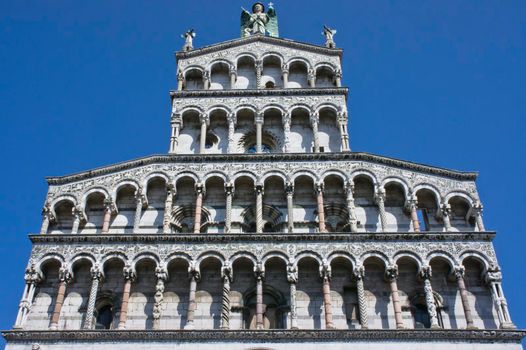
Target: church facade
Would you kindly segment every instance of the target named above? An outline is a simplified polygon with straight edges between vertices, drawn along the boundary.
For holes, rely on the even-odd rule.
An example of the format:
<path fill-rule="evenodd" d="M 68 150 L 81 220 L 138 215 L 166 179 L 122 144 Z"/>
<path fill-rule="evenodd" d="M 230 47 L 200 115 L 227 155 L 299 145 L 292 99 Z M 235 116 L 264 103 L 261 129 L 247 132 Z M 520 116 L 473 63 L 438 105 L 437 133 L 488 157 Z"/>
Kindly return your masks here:
<path fill-rule="evenodd" d="M 9 350 L 134 348 L 139 349 L 316 349 L 324 345 L 339 349 L 410 349 L 454 347 L 458 349 L 520 349 L 524 331 L 517 330 L 511 320 L 501 283 L 502 276 L 492 242 L 496 232 L 485 229 L 475 173 L 454 171 L 365 153 L 352 152 L 349 145 L 347 88 L 342 86 L 342 50 L 335 46 L 333 29 L 324 27 L 325 45 L 312 45 L 279 38 L 276 10 L 256 2 L 251 11 L 242 10 L 241 38 L 201 48 L 193 48 L 194 31 L 186 32 L 183 50 L 177 53 L 177 89 L 170 92 L 172 102 L 169 154 L 156 155 L 66 176 L 48 178 L 49 189 L 44 206 L 40 233 L 29 236 L 33 246 L 26 272 L 22 299 L 13 329 L 2 332 Z"/>

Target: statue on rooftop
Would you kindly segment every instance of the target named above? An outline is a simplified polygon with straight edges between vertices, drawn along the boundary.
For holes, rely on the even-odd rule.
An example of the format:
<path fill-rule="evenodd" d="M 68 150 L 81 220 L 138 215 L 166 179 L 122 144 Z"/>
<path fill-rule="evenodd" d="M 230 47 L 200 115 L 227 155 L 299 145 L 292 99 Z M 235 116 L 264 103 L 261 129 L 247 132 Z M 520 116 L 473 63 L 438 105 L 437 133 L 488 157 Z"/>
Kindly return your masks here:
<path fill-rule="evenodd" d="M 193 38 L 195 38 L 196 34 L 197 33 L 193 30 L 195 29 L 191 29 L 189 30 L 188 30 L 183 34 L 181 36 L 184 40 L 185 38 L 185 42 L 183 46 L 183 51 L 189 51 L 193 49 Z"/>
<path fill-rule="evenodd" d="M 336 45 L 333 38 L 334 36 L 337 32 L 335 29 L 332 29 L 325 25 L 324 24 L 322 35 L 324 35 L 326 39 L 325 46 L 329 48 L 334 48 L 337 46 Z"/>
<path fill-rule="evenodd" d="M 252 13 L 242 8 L 241 17 L 241 37 L 247 37 L 253 35 L 267 35 L 274 37 L 279 37 L 277 15 L 272 3 L 269 3 L 269 7 L 267 13 L 265 13 L 265 8 L 263 4 L 257 1 L 252 7 Z"/>

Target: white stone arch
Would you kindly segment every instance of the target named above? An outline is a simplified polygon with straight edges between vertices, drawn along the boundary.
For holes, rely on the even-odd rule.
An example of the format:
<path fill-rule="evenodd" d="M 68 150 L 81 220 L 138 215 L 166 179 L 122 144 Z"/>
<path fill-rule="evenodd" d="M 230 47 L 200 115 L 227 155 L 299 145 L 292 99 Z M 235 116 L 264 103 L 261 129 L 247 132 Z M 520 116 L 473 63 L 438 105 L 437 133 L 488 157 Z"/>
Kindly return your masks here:
<path fill-rule="evenodd" d="M 305 176 L 310 177 L 313 181 L 314 185 L 315 184 L 320 181 L 320 178 L 318 176 L 314 171 L 304 169 L 302 170 L 298 170 L 293 173 L 291 177 L 291 181 L 294 182 L 295 182 L 296 179 L 301 176 Z"/>
<path fill-rule="evenodd" d="M 320 68 L 324 68 L 323 67 L 327 68 L 331 70 L 333 74 L 335 74 L 337 70 L 337 67 L 333 64 L 329 62 L 323 61 L 321 62 L 319 62 L 314 65 L 313 69 L 316 71 Z"/>
<path fill-rule="evenodd" d="M 308 59 L 301 57 L 296 56 L 289 58 L 287 62 L 286 63 L 287 67 L 289 67 L 290 69 L 291 64 L 298 62 L 300 62 L 306 65 L 307 70 L 312 69 L 312 67 L 313 67 L 311 63 Z"/>
<path fill-rule="evenodd" d="M 435 250 L 429 253 L 428 253 L 425 259 L 425 265 L 431 266 L 430 265 L 431 260 L 435 259 L 436 258 L 440 258 L 446 261 L 449 265 L 450 269 L 452 269 L 456 266 L 460 264 L 459 263 L 455 257 L 449 253 L 445 251 L 441 250 Z"/>
<path fill-rule="evenodd" d="M 297 103 L 290 106 L 289 105 L 288 111 L 291 115 L 293 111 L 297 109 L 301 109 L 306 110 L 309 114 L 310 115 L 314 110 L 312 107 L 307 104 L 303 103 Z"/>
<path fill-rule="evenodd" d="M 151 260 L 155 263 L 156 267 L 162 266 L 161 265 L 161 260 L 157 253 L 152 251 L 143 251 L 138 253 L 132 258 L 131 265 L 134 271 L 136 270 L 137 263 L 141 261 L 142 260 Z"/>
<path fill-rule="evenodd" d="M 290 179 L 283 171 L 277 170 L 270 170 L 266 172 L 261 176 L 260 181 L 263 185 L 265 181 L 265 180 L 270 177 L 277 177 L 281 178 L 284 182 L 285 185 Z"/>
<path fill-rule="evenodd" d="M 431 191 L 435 196 L 435 197 L 437 208 L 440 208 L 441 204 L 440 199 L 441 201 L 442 196 L 439 189 L 435 186 L 431 184 L 427 183 L 420 183 L 413 187 L 413 192 L 416 196 L 419 190 L 425 189 Z"/>
<path fill-rule="evenodd" d="M 254 54 L 250 52 L 245 52 L 242 52 L 235 56 L 235 66 L 237 69 L 239 62 L 240 59 L 245 57 L 249 57 L 255 61 L 253 62 L 257 62 L 258 58 L 257 55 Z"/>
<path fill-rule="evenodd" d="M 195 261 L 196 266 L 200 269 L 200 266 L 203 261 L 209 258 L 213 258 L 218 260 L 221 264 L 221 266 L 224 266 L 226 260 L 223 254 L 216 250 L 209 250 L 200 254 L 196 260 Z"/>
<path fill-rule="evenodd" d="M 384 178 L 381 183 L 381 187 L 385 190 L 387 184 L 394 183 L 401 185 L 403 189 L 406 201 L 409 197 L 410 193 L 410 187 L 407 182 L 403 179 L 399 177 L 395 176 L 389 176 L 385 178 Z"/>
<path fill-rule="evenodd" d="M 215 170 L 205 174 L 202 178 L 202 182 L 205 183 L 210 179 L 216 177 L 217 177 L 223 180 L 225 183 L 228 182 L 229 177 L 228 174 L 227 174 L 222 171 L 216 170 Z"/>
<path fill-rule="evenodd" d="M 345 172 L 338 169 L 327 169 L 322 173 L 320 177 L 322 182 L 324 182 L 326 177 L 333 175 L 338 177 L 342 180 L 344 187 L 347 182 L 348 182 L 349 178 L 347 174 Z"/>
<path fill-rule="evenodd" d="M 314 251 L 306 250 L 307 251 L 302 251 L 296 254 L 294 258 L 294 263 L 296 267 L 297 268 L 300 261 L 305 258 L 311 258 L 315 260 L 316 260 L 320 267 L 323 266 L 323 259 L 320 254 Z"/>
<path fill-rule="evenodd" d="M 354 268 L 358 265 L 356 260 L 354 256 L 348 252 L 340 250 L 335 251 L 331 252 L 327 258 L 327 262 L 330 266 L 331 265 L 333 260 L 337 258 L 342 258 L 346 260 L 351 263 L 352 268 Z"/>
<path fill-rule="evenodd" d="M 278 104 L 274 103 L 268 103 L 261 108 L 259 112 L 262 113 L 270 109 L 275 109 L 280 111 L 282 117 L 285 115 L 286 111 L 286 109 Z"/>
<path fill-rule="evenodd" d="M 172 261 L 179 260 L 184 260 L 190 267 L 193 261 L 193 259 L 190 255 L 184 252 L 172 252 L 163 260 L 164 265 L 168 267 Z"/>
<path fill-rule="evenodd" d="M 189 71 L 196 70 L 200 71 L 203 75 L 206 69 L 203 67 L 199 65 L 189 65 L 183 69 L 182 73 L 186 80 L 186 76 Z"/>
<path fill-rule="evenodd" d="M 181 115 L 181 121 L 183 118 L 184 114 L 189 112 L 190 111 L 196 112 L 196 113 L 200 115 L 205 113 L 204 109 L 202 107 L 194 105 L 187 105 L 182 108 L 181 111 L 177 112 Z"/>
<path fill-rule="evenodd" d="M 380 251 L 370 251 L 363 253 L 358 259 L 359 265 L 363 265 L 367 259 L 372 258 L 376 258 L 384 263 L 384 267 L 387 268 L 388 266 L 393 264 L 393 262 L 387 255 Z"/>
<path fill-rule="evenodd" d="M 261 261 L 262 266 L 265 267 L 266 262 L 270 259 L 275 258 L 277 258 L 281 260 L 285 263 L 285 265 L 289 264 L 290 260 L 290 258 L 286 252 L 278 250 L 272 250 L 272 251 L 265 253 L 262 258 Z"/>
<path fill-rule="evenodd" d="M 460 197 L 466 200 L 471 208 L 472 206 L 473 208 L 475 201 L 476 203 L 476 199 L 471 196 L 468 192 L 460 190 L 455 190 L 448 192 L 444 197 L 444 202 L 447 203 L 454 197 Z"/>
<path fill-rule="evenodd" d="M 254 267 L 257 266 L 258 260 L 255 254 L 252 253 L 247 251 L 238 251 L 229 257 L 228 260 L 229 262 L 232 267 L 237 259 L 245 258 L 249 260 L 253 263 Z"/>
<path fill-rule="evenodd" d="M 336 115 L 340 112 L 342 111 L 340 106 L 330 102 L 322 102 L 314 106 L 313 110 L 317 113 L 319 113 L 321 110 L 326 108 L 332 110 Z"/>
<path fill-rule="evenodd" d="M 68 264 L 71 273 L 73 274 L 74 269 L 76 265 L 82 261 L 86 261 L 90 263 L 91 267 L 92 267 L 96 264 L 97 260 L 95 256 L 88 252 L 82 252 L 75 255 L 69 259 Z"/>
<path fill-rule="evenodd" d="M 70 194 L 64 194 L 66 195 L 61 195 L 53 199 L 50 205 L 51 210 L 54 217 L 58 217 L 55 211 L 56 206 L 60 203 L 63 202 L 70 202 L 73 206 L 73 207 L 77 206 L 77 199 L 74 195 Z"/>
<path fill-rule="evenodd" d="M 85 211 L 86 206 L 88 197 L 92 194 L 95 193 L 99 193 L 103 195 L 105 199 L 109 199 L 110 198 L 110 194 L 108 190 L 105 187 L 101 186 L 92 186 L 85 191 L 82 196 L 81 205 L 83 211 Z"/>
<path fill-rule="evenodd" d="M 217 110 L 221 110 L 225 112 L 226 114 L 226 118 L 228 119 L 229 114 L 233 113 L 232 112 L 232 109 L 226 105 L 222 104 L 215 104 L 207 109 L 206 113 L 208 118 L 210 118 L 210 114 L 215 111 Z"/>
<path fill-rule="evenodd" d="M 112 194 L 112 198 L 113 202 L 117 202 L 117 195 L 120 189 L 123 187 L 128 185 L 134 187 L 136 192 L 139 190 L 140 186 L 138 182 L 136 180 L 132 179 L 125 179 L 121 181 L 114 187 Z"/>
<path fill-rule="evenodd" d="M 464 251 L 460 254 L 459 259 L 461 265 L 464 265 L 464 261 L 469 258 L 475 259 L 476 260 L 482 264 L 483 268 L 483 273 L 484 273 L 493 265 L 497 265 L 497 262 L 492 259 L 488 257 L 484 254 L 480 252 L 473 250 L 469 249 Z"/>
<path fill-rule="evenodd" d="M 264 61 L 265 59 L 266 58 L 271 56 L 276 57 L 278 58 L 280 62 L 280 66 L 284 64 L 285 60 L 285 59 L 282 54 L 276 51 L 267 51 L 269 52 L 265 52 L 261 57 L 261 60 Z"/>
<path fill-rule="evenodd" d="M 416 264 L 419 272 L 424 265 L 422 258 L 417 254 L 413 252 L 405 250 L 400 250 L 402 251 L 399 251 L 394 255 L 392 261 L 393 259 L 394 263 L 398 265 L 398 261 L 402 258 L 407 258 L 414 261 Z"/>
<path fill-rule="evenodd" d="M 42 271 L 42 267 L 50 261 L 54 260 L 59 263 L 60 267 L 62 267 L 66 266 L 66 261 L 65 257 L 61 254 L 57 253 L 47 253 L 38 260 L 35 264 L 35 268 L 39 275 L 44 277 L 45 278 L 46 277 Z"/>
<path fill-rule="evenodd" d="M 191 178 L 192 179 L 197 183 L 201 182 L 200 176 L 196 173 L 191 171 L 182 171 L 177 174 L 174 179 L 174 184 L 177 185 L 177 182 L 181 179 L 187 177 Z"/>
<path fill-rule="evenodd" d="M 236 180 L 242 177 L 248 177 L 252 179 L 255 186 L 258 182 L 258 176 L 254 173 L 250 171 L 244 170 L 234 173 L 231 177 L 231 181 L 235 183 Z"/>
<path fill-rule="evenodd" d="M 166 173 L 163 171 L 155 171 L 150 173 L 145 176 L 142 182 L 143 193 L 147 195 L 147 189 L 150 182 L 156 178 L 161 178 L 165 181 L 166 185 L 171 183 L 170 176 Z"/>
<path fill-rule="evenodd" d="M 215 59 L 210 62 L 209 63 L 206 68 L 209 72 L 211 72 L 214 65 L 219 64 L 226 64 L 229 68 L 230 70 L 230 67 L 235 67 L 236 65 L 231 61 L 226 58 L 217 58 L 219 59 Z M 236 61 L 237 63 L 237 60 Z"/>
<path fill-rule="evenodd" d="M 235 108 L 234 113 L 236 114 L 236 118 L 239 111 L 247 109 L 253 112 L 255 116 L 256 113 L 257 115 L 258 109 L 257 105 L 253 104 L 241 104 Z"/>
<path fill-rule="evenodd" d="M 100 259 L 100 263 L 103 269 L 103 271 L 105 267 L 108 262 L 112 260 L 117 260 L 121 261 L 124 265 L 125 266 L 127 265 L 129 261 L 128 257 L 125 252 L 119 251 L 112 251 L 107 253 Z"/>
<path fill-rule="evenodd" d="M 356 177 L 361 176 L 367 177 L 372 182 L 374 186 L 377 186 L 379 182 L 375 174 L 372 172 L 366 169 L 357 169 L 353 171 L 352 171 L 349 177 L 354 183 Z"/>

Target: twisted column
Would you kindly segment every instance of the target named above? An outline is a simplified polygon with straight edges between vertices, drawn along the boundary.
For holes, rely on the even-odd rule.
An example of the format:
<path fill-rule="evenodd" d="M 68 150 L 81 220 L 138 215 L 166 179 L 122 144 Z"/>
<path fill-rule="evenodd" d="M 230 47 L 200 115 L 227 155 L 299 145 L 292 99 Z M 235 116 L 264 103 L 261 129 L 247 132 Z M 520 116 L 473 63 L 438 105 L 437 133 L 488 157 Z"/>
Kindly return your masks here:
<path fill-rule="evenodd" d="M 123 270 L 124 282 L 120 314 L 118 328 L 120 330 L 126 329 L 126 325 L 128 309 L 129 299 L 131 288 L 132 283 L 136 278 L 136 274 L 134 270 L 130 265 L 126 265 Z"/>
<path fill-rule="evenodd" d="M 315 188 L 317 201 L 317 205 L 319 224 L 319 229 L 320 233 L 326 233 L 327 231 L 325 222 L 324 203 L 323 194 L 324 186 L 322 182 L 315 184 Z"/>
<path fill-rule="evenodd" d="M 163 219 L 163 233 L 166 234 L 170 234 L 171 232 L 171 215 L 174 197 L 175 195 L 175 187 L 171 184 L 167 183 L 166 186 L 166 190 L 167 196 L 166 196 L 164 212 Z"/>
<path fill-rule="evenodd" d="M 313 133 L 313 152 L 318 154 L 319 150 L 319 140 L 318 129 L 319 117 L 317 112 L 311 112 L 310 117 L 310 121 Z"/>
<path fill-rule="evenodd" d="M 263 281 L 265 272 L 263 266 L 259 262 L 254 268 L 255 278 L 256 276 L 256 329 L 264 329 L 263 314 Z"/>
<path fill-rule="evenodd" d="M 452 231 L 451 220 L 450 222 L 451 208 L 448 202 L 441 205 L 441 212 L 444 225 L 444 228 L 446 232 Z"/>
<path fill-rule="evenodd" d="M 95 305 L 98 291 L 99 283 L 103 277 L 103 271 L 100 265 L 97 262 L 91 269 L 92 283 L 88 300 L 88 304 L 84 324 L 84 329 L 93 329 L 93 322 L 95 310 Z"/>
<path fill-rule="evenodd" d="M 256 73 L 256 88 L 258 89 L 262 88 L 261 82 L 261 78 L 263 69 L 263 61 L 258 59 L 255 63 Z"/>
<path fill-rule="evenodd" d="M 51 207 L 49 203 L 46 203 L 43 208 L 42 211 L 42 222 L 41 227 L 40 234 L 47 234 L 48 232 L 50 222 L 54 221 L 54 217 L 52 213 Z"/>
<path fill-rule="evenodd" d="M 461 298 L 464 314 L 466 319 L 467 325 L 466 329 L 475 329 L 478 328 L 474 326 L 474 322 L 468 298 L 467 291 L 465 285 L 464 278 L 465 270 L 463 266 L 454 266 L 453 272 L 456 278 L 457 283 Z"/>
<path fill-rule="evenodd" d="M 377 188 L 377 190 L 375 194 L 375 199 L 379 209 L 381 228 L 382 228 L 382 232 L 386 232 L 387 222 L 385 207 L 385 204 L 386 194 L 384 189 L 380 187 L 381 188 Z"/>
<path fill-rule="evenodd" d="M 494 304 L 497 310 L 500 326 L 501 329 L 515 329 L 516 327 L 511 320 L 507 304 L 507 301 L 504 295 L 502 287 L 502 274 L 499 267 L 492 265 L 488 270 L 485 277 L 486 282 L 489 286 Z"/>
<path fill-rule="evenodd" d="M 256 185 L 255 187 L 256 199 L 256 229 L 257 233 L 262 233 L 264 228 L 263 225 L 263 185 Z"/>
<path fill-rule="evenodd" d="M 420 224 L 417 213 L 418 203 L 417 198 L 415 194 L 411 194 L 409 199 L 407 201 L 406 206 L 408 210 L 409 208 L 411 220 L 413 225 L 413 231 L 416 232 L 420 232 Z"/>
<path fill-rule="evenodd" d="M 194 223 L 194 233 L 196 234 L 201 232 L 202 210 L 203 199 L 204 191 L 204 185 L 202 184 L 196 184 L 195 188 L 196 192 L 196 203 Z"/>
<path fill-rule="evenodd" d="M 171 120 L 171 127 L 170 146 L 169 153 L 173 154 L 177 153 L 178 140 L 182 121 L 179 115 L 172 113 Z"/>
<path fill-rule="evenodd" d="M 367 305 L 365 297 L 364 282 L 365 269 L 363 265 L 362 265 L 355 268 L 353 272 L 356 280 L 357 286 L 357 293 L 358 299 L 360 324 L 362 329 L 368 329 L 368 324 Z"/>
<path fill-rule="evenodd" d="M 115 207 L 111 199 L 110 198 L 106 198 L 105 200 L 104 198 L 104 213 L 102 231 L 103 234 L 107 234 L 109 232 L 111 217 Z"/>
<path fill-rule="evenodd" d="M 420 272 L 420 275 L 424 282 L 424 286 L 425 298 L 428 312 L 430 319 L 431 324 L 431 328 L 440 328 L 438 321 L 436 306 L 432 287 L 431 282 L 432 271 L 430 266 L 423 266 Z"/>
<path fill-rule="evenodd" d="M 235 152 L 235 146 L 234 139 L 235 131 L 236 119 L 236 115 L 233 113 L 228 115 L 228 140 L 227 153 L 231 154 Z"/>
<path fill-rule="evenodd" d="M 196 300 L 196 293 L 197 283 L 200 279 L 200 273 L 193 263 L 189 268 L 190 286 L 189 291 L 189 295 L 187 315 L 187 322 L 184 329 L 190 329 L 190 330 L 195 328 L 194 320 L 196 307 L 197 307 Z"/>
<path fill-rule="evenodd" d="M 262 153 L 262 128 L 264 121 L 263 113 L 258 113 L 256 116 L 255 120 L 256 128 L 256 153 Z"/>
<path fill-rule="evenodd" d="M 133 229 L 134 233 L 138 233 L 138 232 L 140 228 L 140 223 L 143 205 L 146 203 L 146 199 L 143 195 L 142 192 L 142 188 L 139 187 L 137 190 L 135 195 L 136 199 L 136 209 L 134 219 L 134 227 Z"/>
<path fill-rule="evenodd" d="M 475 218 L 477 228 L 479 232 L 481 232 L 485 231 L 485 228 L 483 223 L 482 216 L 483 207 L 481 203 L 477 201 L 474 205 L 473 207 L 473 211 Z"/>
<path fill-rule="evenodd" d="M 290 290 L 290 314 L 291 320 L 290 329 L 298 329 L 297 320 L 296 292 L 296 287 L 298 280 L 298 272 L 296 266 L 292 263 L 287 264 L 287 281 L 289 282 Z"/>
<path fill-rule="evenodd" d="M 222 295 L 221 322 L 220 329 L 230 329 L 230 324 L 229 326 L 230 318 L 230 285 L 233 280 L 232 268 L 230 263 L 226 262 L 222 268 L 222 278 L 223 282 Z"/>
<path fill-rule="evenodd" d="M 206 151 L 206 143 L 207 129 L 208 119 L 205 113 L 201 114 L 200 115 L 201 132 L 200 135 L 200 154 L 204 154 Z"/>
<path fill-rule="evenodd" d="M 54 308 L 49 328 L 51 330 L 57 330 L 62 306 L 64 301 L 66 289 L 67 284 L 72 280 L 72 275 L 67 265 L 63 265 L 59 271 L 59 284 Z"/>
<path fill-rule="evenodd" d="M 398 269 L 397 265 L 391 265 L 386 268 L 385 275 L 390 285 L 391 295 L 393 306 L 395 318 L 396 326 L 397 329 L 403 329 L 404 325 L 402 315 L 401 307 L 397 285 Z"/>
<path fill-rule="evenodd" d="M 234 187 L 233 183 L 229 182 L 224 184 L 226 196 L 225 221 L 225 233 L 230 233 L 231 231 L 232 215 L 232 205 L 233 199 Z"/>
<path fill-rule="evenodd" d="M 294 214 L 293 209 L 294 209 L 293 205 L 294 185 L 292 182 L 287 182 L 286 186 L 285 184 L 285 189 L 287 201 L 287 209 L 288 229 L 288 233 L 293 233 L 294 229 Z"/>
<path fill-rule="evenodd" d="M 155 273 L 157 278 L 156 291 L 154 296 L 153 317 L 153 329 L 155 330 L 160 329 L 160 321 L 162 314 L 162 306 L 164 299 L 165 283 L 168 278 L 168 273 L 164 267 L 157 267 Z"/>
<path fill-rule="evenodd" d="M 325 262 L 320 266 L 320 276 L 322 279 L 322 285 L 323 297 L 325 316 L 325 329 L 334 329 L 333 318 L 332 305 L 330 284 L 331 274 L 331 269 L 330 265 Z"/>
<path fill-rule="evenodd" d="M 26 284 L 25 285 L 22 297 L 19 306 L 17 317 L 15 322 L 14 329 L 23 329 L 25 323 L 29 312 L 33 303 L 34 294 L 36 289 L 37 284 L 41 281 L 41 276 L 37 271 L 33 262 L 26 269 L 24 279 Z"/>
<path fill-rule="evenodd" d="M 341 148 L 342 152 L 346 152 L 350 151 L 349 147 L 349 143 L 347 129 L 347 121 L 348 121 L 346 113 L 340 110 L 337 114 L 338 123 L 340 132 L 341 142 Z"/>
<path fill-rule="evenodd" d="M 358 232 L 357 219 L 355 210 L 354 191 L 354 183 L 352 180 L 347 183 L 345 187 L 347 206 L 349 218 L 349 220 L 351 232 Z"/>
<path fill-rule="evenodd" d="M 285 112 L 285 113 L 282 118 L 283 118 L 284 139 L 284 152 L 287 153 L 291 152 L 290 132 L 291 124 L 291 116 L 289 112 Z"/>

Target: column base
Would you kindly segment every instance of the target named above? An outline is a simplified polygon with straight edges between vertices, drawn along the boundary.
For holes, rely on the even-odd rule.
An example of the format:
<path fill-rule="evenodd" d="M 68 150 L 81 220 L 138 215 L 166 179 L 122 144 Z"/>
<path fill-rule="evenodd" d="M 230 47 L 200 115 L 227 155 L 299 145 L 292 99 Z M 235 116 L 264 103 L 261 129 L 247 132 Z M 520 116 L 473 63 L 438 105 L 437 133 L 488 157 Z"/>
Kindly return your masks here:
<path fill-rule="evenodd" d="M 54 330 L 52 331 L 58 330 L 58 324 L 52 324 L 49 326 L 49 330 Z"/>
<path fill-rule="evenodd" d="M 396 329 L 401 329 L 399 330 L 404 329 L 406 328 L 402 325 L 398 325 L 397 324 Z"/>
<path fill-rule="evenodd" d="M 184 327 L 185 330 L 191 330 L 195 329 L 195 325 L 193 324 L 186 324 Z"/>
<path fill-rule="evenodd" d="M 466 330 L 476 330 L 479 328 L 473 325 L 468 325 L 466 328 Z"/>
<path fill-rule="evenodd" d="M 441 329 L 443 328 L 438 325 L 431 325 L 430 329 L 435 329 L 433 330 Z"/>
<path fill-rule="evenodd" d="M 510 322 L 505 322 L 507 323 L 503 323 L 500 325 L 500 329 L 514 329 L 518 328 L 514 324 Z"/>

